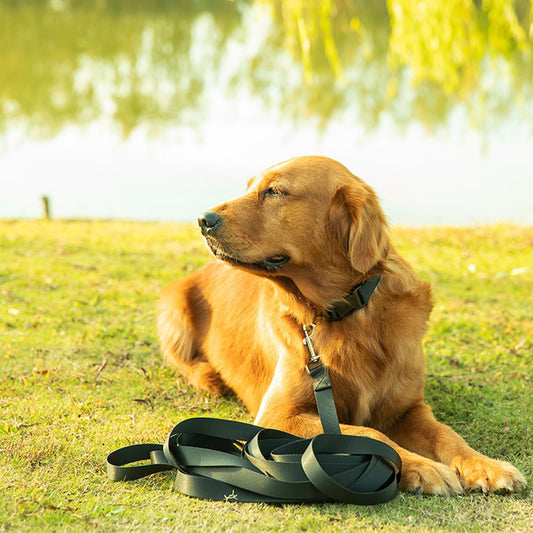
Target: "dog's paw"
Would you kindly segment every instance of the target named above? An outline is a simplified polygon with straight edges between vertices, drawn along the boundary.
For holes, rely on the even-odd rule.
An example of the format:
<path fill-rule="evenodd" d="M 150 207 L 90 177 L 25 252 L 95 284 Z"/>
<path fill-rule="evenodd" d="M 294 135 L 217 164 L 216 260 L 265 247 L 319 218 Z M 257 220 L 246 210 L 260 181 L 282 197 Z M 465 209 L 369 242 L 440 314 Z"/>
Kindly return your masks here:
<path fill-rule="evenodd" d="M 506 462 L 489 458 L 480 454 L 470 457 L 457 457 L 451 462 L 450 466 L 456 471 L 466 490 L 480 490 L 483 492 L 514 492 L 522 489 L 526 487 L 526 482 L 524 476 L 512 465 Z"/>
<path fill-rule="evenodd" d="M 448 496 L 462 494 L 463 490 L 462 486 L 455 472 L 450 468 L 445 465 L 415 454 L 410 454 L 406 457 L 402 457 L 402 472 L 400 484 L 400 489 L 409 492 L 420 494 Z"/>

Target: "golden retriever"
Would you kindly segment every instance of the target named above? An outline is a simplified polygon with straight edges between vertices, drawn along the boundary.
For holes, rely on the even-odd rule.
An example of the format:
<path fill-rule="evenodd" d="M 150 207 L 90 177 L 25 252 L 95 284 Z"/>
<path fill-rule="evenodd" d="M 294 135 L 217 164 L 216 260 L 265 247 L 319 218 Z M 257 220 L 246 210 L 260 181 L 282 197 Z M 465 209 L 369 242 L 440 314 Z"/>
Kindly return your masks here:
<path fill-rule="evenodd" d="M 461 493 L 465 488 L 487 491 L 517 491 L 525 486 L 524 476 L 511 464 L 486 457 L 470 448 L 450 427 L 436 421 L 429 406 L 424 403 L 424 361 L 422 341 L 432 306 L 430 285 L 418 278 L 408 263 L 397 254 L 390 240 L 386 220 L 373 190 L 338 162 L 324 156 L 298 157 L 272 167 L 250 180 L 245 195 L 215 208 L 198 219 L 206 242 L 216 259 L 193 274 L 166 287 L 159 304 L 158 331 L 165 360 L 180 369 L 194 386 L 216 393 L 235 393 L 253 414 L 258 425 L 276 428 L 307 438 L 322 432 L 310 376 L 305 367 L 310 356 L 302 341 L 302 325 L 316 324 L 314 344 L 330 374 L 335 402 L 343 433 L 371 437 L 388 443 L 400 454 L 403 466 L 400 488 L 407 491 L 446 495 Z M 367 306 L 335 322 L 322 315 L 359 283 L 377 275 L 382 276 Z"/>

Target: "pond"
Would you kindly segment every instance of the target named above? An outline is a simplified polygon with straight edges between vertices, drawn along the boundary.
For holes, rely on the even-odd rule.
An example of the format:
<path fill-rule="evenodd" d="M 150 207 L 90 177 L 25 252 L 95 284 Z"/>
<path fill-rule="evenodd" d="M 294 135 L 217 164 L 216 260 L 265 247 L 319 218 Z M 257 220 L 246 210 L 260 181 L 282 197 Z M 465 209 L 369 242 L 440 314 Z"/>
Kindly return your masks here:
<path fill-rule="evenodd" d="M 392 224 L 470 224 L 505 221 L 533 224 L 533 18 L 530 0 L 367 0 L 233 0 L 195 0 L 180 2 L 169 0 L 88 0 L 0 1 L 0 218 L 41 217 L 41 194 L 50 197 L 53 216 L 64 218 L 120 218 L 140 220 L 189 221 L 214 205 L 243 193 L 247 179 L 270 165 L 297 155 L 320 154 L 336 158 L 375 188 Z"/>

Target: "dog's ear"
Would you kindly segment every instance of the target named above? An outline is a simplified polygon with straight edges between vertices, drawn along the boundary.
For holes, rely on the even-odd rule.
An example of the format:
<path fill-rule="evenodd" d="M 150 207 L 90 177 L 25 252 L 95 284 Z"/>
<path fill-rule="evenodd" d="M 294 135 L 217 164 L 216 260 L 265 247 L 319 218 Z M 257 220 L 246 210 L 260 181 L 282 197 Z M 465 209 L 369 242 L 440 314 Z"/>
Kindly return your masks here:
<path fill-rule="evenodd" d="M 389 246 L 389 240 L 387 223 L 375 193 L 370 187 L 358 180 L 349 185 L 344 185 L 338 188 L 331 199 L 328 209 L 328 223 L 332 232 L 348 255 L 348 259 L 355 270 L 364 273 L 368 272 L 377 262 L 385 256 Z"/>

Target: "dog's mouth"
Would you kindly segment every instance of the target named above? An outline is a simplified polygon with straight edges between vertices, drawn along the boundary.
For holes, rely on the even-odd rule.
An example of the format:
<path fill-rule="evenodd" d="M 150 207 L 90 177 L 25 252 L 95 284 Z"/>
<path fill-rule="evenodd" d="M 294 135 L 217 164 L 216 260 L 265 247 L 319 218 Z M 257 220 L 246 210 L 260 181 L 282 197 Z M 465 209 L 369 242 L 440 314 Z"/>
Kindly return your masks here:
<path fill-rule="evenodd" d="M 286 264 L 289 260 L 290 259 L 288 256 L 284 255 L 277 255 L 272 257 L 264 259 L 260 262 L 262 264 L 269 268 L 279 268 Z"/>
<path fill-rule="evenodd" d="M 228 263 L 238 267 L 250 269 L 258 271 L 273 273 L 279 271 L 290 259 L 288 256 L 280 255 L 269 257 L 257 262 L 246 262 L 220 251 L 217 251 L 213 254 L 218 258 Z"/>
<path fill-rule="evenodd" d="M 256 262 L 249 261 L 245 261 L 221 249 L 211 241 L 207 239 L 207 243 L 211 251 L 215 257 L 234 266 L 260 271 L 272 273 L 281 269 L 285 264 L 289 262 L 290 258 L 289 256 L 280 254 L 268 257 Z"/>

